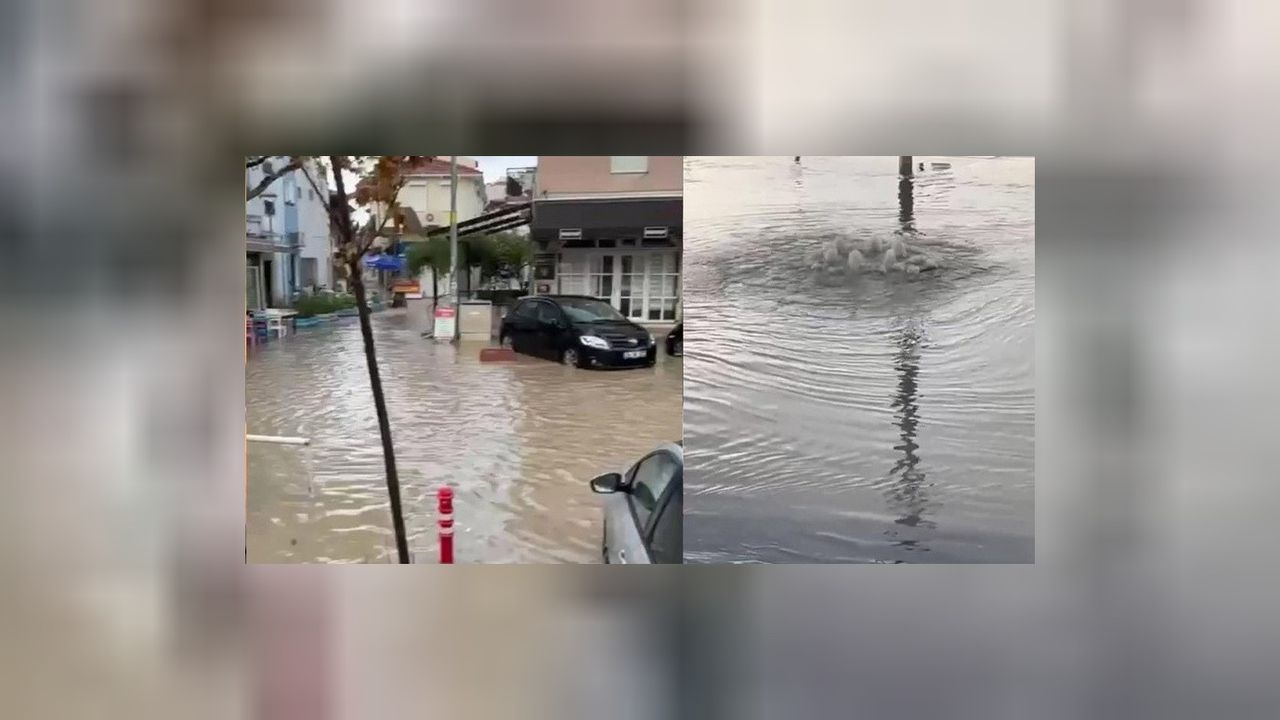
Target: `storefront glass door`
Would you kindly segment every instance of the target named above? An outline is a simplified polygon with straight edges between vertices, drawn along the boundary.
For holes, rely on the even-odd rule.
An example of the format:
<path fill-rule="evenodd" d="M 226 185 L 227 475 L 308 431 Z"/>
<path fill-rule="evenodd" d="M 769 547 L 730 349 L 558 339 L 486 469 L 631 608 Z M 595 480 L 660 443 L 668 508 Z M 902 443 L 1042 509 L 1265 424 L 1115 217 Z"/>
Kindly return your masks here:
<path fill-rule="evenodd" d="M 674 322 L 679 295 L 680 260 L 678 251 L 628 253 L 585 251 L 580 254 L 568 252 L 562 254 L 559 268 L 560 292 L 568 294 L 584 293 L 607 300 L 624 316 L 636 321 L 653 322 Z"/>
<path fill-rule="evenodd" d="M 248 310 L 260 310 L 264 308 L 263 290 L 262 283 L 262 268 L 250 265 L 246 269 L 246 301 Z"/>

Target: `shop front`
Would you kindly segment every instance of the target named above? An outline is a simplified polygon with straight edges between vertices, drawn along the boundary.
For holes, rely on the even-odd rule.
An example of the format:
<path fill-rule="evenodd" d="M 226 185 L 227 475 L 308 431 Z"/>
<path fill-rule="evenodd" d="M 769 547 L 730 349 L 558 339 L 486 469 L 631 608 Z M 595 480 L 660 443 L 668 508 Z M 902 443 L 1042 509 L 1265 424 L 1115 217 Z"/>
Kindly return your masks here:
<path fill-rule="evenodd" d="M 641 323 L 670 324 L 680 320 L 682 227 L 681 198 L 589 200 L 534 200 L 531 233 L 535 246 L 533 291 L 539 293 L 580 294 L 603 298 L 625 316 Z"/>

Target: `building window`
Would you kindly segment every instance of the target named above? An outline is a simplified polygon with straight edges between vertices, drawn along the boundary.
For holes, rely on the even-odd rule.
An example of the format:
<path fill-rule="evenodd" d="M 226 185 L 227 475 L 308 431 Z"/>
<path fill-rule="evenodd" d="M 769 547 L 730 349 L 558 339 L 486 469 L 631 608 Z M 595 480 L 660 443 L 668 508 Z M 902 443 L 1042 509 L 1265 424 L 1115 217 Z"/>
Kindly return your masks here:
<path fill-rule="evenodd" d="M 318 262 L 316 258 L 310 257 L 303 257 L 301 260 L 301 287 L 309 289 L 314 289 L 318 284 Z"/>
<path fill-rule="evenodd" d="M 610 156 L 610 171 L 614 174 L 643 173 L 647 173 L 648 169 L 648 156 Z"/>
<path fill-rule="evenodd" d="M 248 310 L 262 310 L 265 306 L 263 292 L 262 267 L 253 265 L 247 265 L 246 270 L 246 302 Z"/>
<path fill-rule="evenodd" d="M 614 270 L 614 257 L 610 255 L 598 255 L 590 258 L 588 282 L 589 294 L 602 298 L 611 298 L 613 294 Z"/>
<path fill-rule="evenodd" d="M 650 321 L 674 321 L 679 288 L 679 253 L 661 253 L 647 255 L 646 277 L 648 282 L 647 293 L 646 319 Z"/>
<path fill-rule="evenodd" d="M 652 322 L 674 322 L 679 299 L 680 281 L 680 252 L 644 252 L 618 251 L 596 252 L 585 249 L 567 250 L 560 255 L 558 271 L 559 292 L 566 294 L 587 294 L 609 301 L 621 314 L 633 320 Z"/>
<path fill-rule="evenodd" d="M 587 294 L 588 256 L 584 254 L 574 252 L 562 254 L 557 274 L 559 278 L 559 292 L 566 294 Z"/>

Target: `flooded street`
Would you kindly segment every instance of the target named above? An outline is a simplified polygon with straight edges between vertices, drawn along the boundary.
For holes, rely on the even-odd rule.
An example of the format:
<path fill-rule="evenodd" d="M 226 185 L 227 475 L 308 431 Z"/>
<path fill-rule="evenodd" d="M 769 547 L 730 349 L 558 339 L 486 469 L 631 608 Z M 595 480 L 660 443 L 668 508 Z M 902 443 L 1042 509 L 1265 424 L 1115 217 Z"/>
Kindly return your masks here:
<path fill-rule="evenodd" d="M 916 158 L 926 164 L 901 202 L 896 158 L 783 158 L 687 158 L 686 163 L 685 317 L 688 325 L 685 420 L 687 474 L 685 540 L 686 562 L 1034 562 L 1034 160 L 1006 158 Z M 886 273 L 871 254 L 901 238 L 929 264 Z M 869 261 L 844 264 L 850 247 L 862 248 Z M 823 251 L 839 238 L 841 256 L 822 260 Z"/>
<path fill-rule="evenodd" d="M 655 368 L 610 372 L 578 370 L 519 355 L 516 363 L 479 363 L 479 343 L 464 344 L 460 350 L 422 338 L 401 309 L 373 315 L 377 350 L 393 433 L 410 547 L 418 562 L 436 562 L 436 490 L 446 482 L 455 488 L 456 556 L 459 563 L 600 561 L 600 499 L 586 484 L 596 474 L 623 469 L 658 444 L 681 439 L 681 360 L 660 354 Z M 248 553 L 250 562 L 394 562 L 394 547 L 381 448 L 358 323 L 353 318 L 327 328 L 306 330 L 250 351 L 245 375 L 248 433 L 310 437 L 310 448 L 252 444 L 248 448 Z"/>

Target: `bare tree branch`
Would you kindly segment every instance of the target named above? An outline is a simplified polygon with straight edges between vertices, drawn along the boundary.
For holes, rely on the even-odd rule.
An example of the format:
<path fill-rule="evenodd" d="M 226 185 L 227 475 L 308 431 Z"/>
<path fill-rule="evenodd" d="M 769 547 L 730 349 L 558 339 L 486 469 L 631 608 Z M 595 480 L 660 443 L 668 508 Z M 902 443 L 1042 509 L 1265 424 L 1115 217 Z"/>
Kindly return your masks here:
<path fill-rule="evenodd" d="M 333 206 L 331 201 L 330 192 L 326 190 L 322 191 L 316 182 L 312 177 L 305 163 L 300 167 L 303 173 L 314 192 L 323 199 L 326 210 L 331 222 L 336 226 L 340 227 L 341 219 Z"/>
<path fill-rule="evenodd" d="M 248 160 L 247 160 L 245 165 L 246 169 L 256 167 L 264 163 L 271 156 L 267 156 L 258 156 L 255 158 L 252 157 Z"/>
<path fill-rule="evenodd" d="M 406 179 L 403 175 L 398 179 L 387 205 L 387 211 L 385 215 L 379 223 L 376 230 L 366 236 L 365 242 L 360 245 L 360 249 L 359 256 L 363 256 L 372 245 L 376 238 L 382 235 L 389 220 L 396 215 L 396 203 L 399 193 L 406 183 Z"/>
<path fill-rule="evenodd" d="M 249 190 L 246 196 L 246 200 L 250 200 L 255 198 L 262 194 L 271 184 L 284 175 L 297 169 L 302 166 L 303 158 L 295 156 L 289 163 L 275 171 L 266 175 L 256 186 Z"/>
<path fill-rule="evenodd" d="M 353 251 L 359 250 L 356 240 L 356 230 L 351 220 L 351 209 L 348 203 L 349 196 L 346 191 L 344 179 L 341 174 L 345 164 L 340 156 L 329 156 L 330 163 L 336 190 L 337 202 L 332 203 L 334 211 L 337 215 L 337 224 L 340 234 L 340 241 L 339 250 L 344 263 L 348 268 L 348 276 L 357 276 L 361 254 Z"/>

